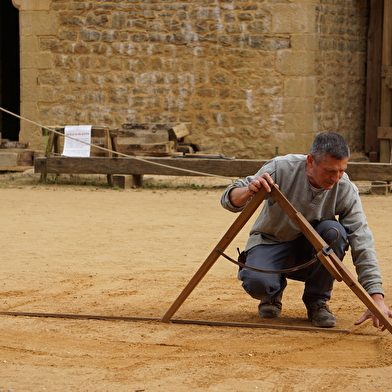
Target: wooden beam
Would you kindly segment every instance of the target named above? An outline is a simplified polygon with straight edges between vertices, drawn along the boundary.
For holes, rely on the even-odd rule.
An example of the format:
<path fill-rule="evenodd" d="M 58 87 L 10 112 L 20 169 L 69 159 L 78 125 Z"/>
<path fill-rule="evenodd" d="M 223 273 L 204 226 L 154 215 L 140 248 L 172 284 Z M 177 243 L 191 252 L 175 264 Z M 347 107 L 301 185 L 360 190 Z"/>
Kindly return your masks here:
<path fill-rule="evenodd" d="M 392 32 L 391 28 L 392 18 L 392 0 L 384 0 L 383 36 L 382 55 L 382 64 L 384 71 L 387 67 L 392 66 Z M 381 88 L 381 100 L 380 123 L 380 127 L 388 127 L 392 126 L 392 92 L 389 86 L 389 81 L 385 80 L 389 77 L 387 76 L 382 79 Z M 379 141 L 380 145 L 380 162 L 390 162 L 391 156 L 391 142 L 387 139 L 382 139 Z"/>
<path fill-rule="evenodd" d="M 173 158 L 149 157 L 144 159 L 96 157 L 86 158 L 56 157 L 49 158 L 35 158 L 35 172 L 40 173 L 48 173 L 59 174 L 63 173 L 74 174 L 121 174 L 144 175 L 200 176 L 203 174 L 183 171 L 177 169 L 184 169 L 213 175 L 224 176 L 231 178 L 245 178 L 246 176 L 255 174 L 262 166 L 266 162 L 263 160 L 248 160 L 236 159 L 230 160 L 222 159 L 188 158 Z M 386 163 L 375 163 L 349 162 L 347 172 L 352 181 L 392 181 L 392 164 Z M 166 166 L 159 166 L 150 163 L 155 163 Z"/>
<path fill-rule="evenodd" d="M 368 33 L 367 42 L 367 62 L 366 85 L 366 111 L 365 134 L 365 153 L 372 153 L 375 157 L 374 161 L 378 161 L 379 147 L 379 141 L 377 138 L 377 128 L 380 123 L 381 90 L 382 40 L 383 1 L 383 0 L 369 1 L 370 12 L 369 17 Z"/>
<path fill-rule="evenodd" d="M 84 158 L 58 157 L 51 158 L 35 158 L 35 171 L 39 173 L 44 172 L 58 174 L 63 173 L 76 174 L 80 173 L 87 174 L 111 174 L 154 175 L 193 176 L 203 176 L 201 174 L 179 170 L 177 168 L 223 176 L 241 178 L 256 173 L 266 161 L 254 160 L 236 160 L 214 159 L 180 158 L 173 158 L 151 157 L 143 159 L 125 158 L 103 158 L 98 157 Z"/>

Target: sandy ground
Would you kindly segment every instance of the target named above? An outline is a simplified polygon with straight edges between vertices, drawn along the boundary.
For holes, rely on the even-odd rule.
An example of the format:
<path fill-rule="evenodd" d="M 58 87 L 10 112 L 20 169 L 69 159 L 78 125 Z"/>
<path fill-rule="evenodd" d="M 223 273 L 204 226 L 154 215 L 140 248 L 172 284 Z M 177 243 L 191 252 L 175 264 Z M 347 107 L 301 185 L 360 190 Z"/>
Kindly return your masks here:
<path fill-rule="evenodd" d="M 338 329 L 346 329 L 347 333 L 332 330 L 310 331 L 263 328 L 244 328 L 164 323 L 160 321 L 116 321 L 0 316 L 0 391 L 275 391 L 390 391 L 392 380 L 392 337 L 390 332 L 377 330 L 368 322 L 360 326 L 352 325 L 364 313 L 365 307 L 344 283 L 336 283 L 331 307 L 338 318 Z M 0 186 L 1 220 L 0 311 L 39 312 L 159 318 L 164 315 L 237 216 L 221 208 L 219 202 L 222 189 L 134 189 L 123 191 L 88 185 L 66 185 L 12 184 Z M 290 281 L 283 300 L 283 314 L 279 320 L 263 320 L 257 317 L 257 303 L 243 291 L 236 277 L 237 267 L 224 259 L 220 258 L 174 315 L 176 319 L 210 320 L 302 327 L 310 327 L 301 299 L 302 283 Z M 362 195 L 362 201 L 373 233 L 383 275 L 388 305 L 392 306 L 392 266 L 391 262 L 392 198 L 391 194 L 385 196 Z M 227 253 L 235 257 L 237 247 L 244 248 L 250 222 L 228 248 Z M 352 261 L 349 255 L 344 262 L 350 267 Z"/>

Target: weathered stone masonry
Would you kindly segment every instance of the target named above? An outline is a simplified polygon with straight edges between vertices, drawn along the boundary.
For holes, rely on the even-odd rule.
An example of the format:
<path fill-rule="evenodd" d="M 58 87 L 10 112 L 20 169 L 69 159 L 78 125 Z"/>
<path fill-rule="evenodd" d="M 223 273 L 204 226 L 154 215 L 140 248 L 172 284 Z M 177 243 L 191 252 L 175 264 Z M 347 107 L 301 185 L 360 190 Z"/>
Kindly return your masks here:
<path fill-rule="evenodd" d="M 72 0 L 12 0 L 20 10 L 21 46 L 21 114 L 43 125 L 89 124 L 116 127 L 132 122 L 192 122 L 192 141 L 203 146 L 217 146 L 225 155 L 246 158 L 270 158 L 276 153 L 306 153 L 315 134 L 321 130 L 338 131 L 348 138 L 354 151 L 362 151 L 364 125 L 367 4 L 366 0 L 269 0 L 235 1 L 103 0 L 88 1 Z M 34 148 L 42 148 L 41 129 L 23 122 L 19 140 L 29 141 Z"/>

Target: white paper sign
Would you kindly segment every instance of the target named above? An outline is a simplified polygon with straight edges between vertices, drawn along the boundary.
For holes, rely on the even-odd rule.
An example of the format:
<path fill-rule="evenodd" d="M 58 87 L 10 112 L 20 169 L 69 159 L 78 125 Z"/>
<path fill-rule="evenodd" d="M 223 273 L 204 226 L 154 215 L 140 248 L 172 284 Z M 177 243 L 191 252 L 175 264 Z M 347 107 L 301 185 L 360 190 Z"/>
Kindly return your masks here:
<path fill-rule="evenodd" d="M 70 157 L 90 157 L 91 130 L 92 126 L 90 125 L 81 125 L 79 126 L 66 126 L 64 132 L 65 135 L 74 138 L 72 139 L 65 137 L 64 146 L 62 155 Z M 85 142 L 85 143 L 81 143 L 78 140 Z"/>

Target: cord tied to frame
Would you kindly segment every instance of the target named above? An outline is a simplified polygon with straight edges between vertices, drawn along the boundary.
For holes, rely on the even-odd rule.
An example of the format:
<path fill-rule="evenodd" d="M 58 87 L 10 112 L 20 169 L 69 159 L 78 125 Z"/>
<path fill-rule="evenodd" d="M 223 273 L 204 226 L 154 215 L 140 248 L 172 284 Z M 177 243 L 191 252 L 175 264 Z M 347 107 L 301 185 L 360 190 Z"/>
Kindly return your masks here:
<path fill-rule="evenodd" d="M 308 267 L 314 263 L 319 260 L 318 253 L 314 258 L 307 262 L 294 267 L 278 270 L 267 270 L 256 268 L 249 266 L 244 262 L 240 261 L 236 261 L 227 255 L 220 249 L 216 247 L 215 251 L 228 260 L 234 264 L 239 266 L 240 269 L 245 268 L 256 272 L 272 274 L 285 274 L 293 272 L 298 270 L 303 269 Z M 332 227 L 327 230 L 327 234 L 330 230 L 334 230 L 336 233 L 336 238 L 331 243 L 322 248 L 321 252 L 325 255 L 329 255 L 333 252 L 333 248 L 339 239 L 340 235 L 339 231 L 334 227 Z M 245 252 L 240 252 L 239 248 L 236 248 L 239 254 L 239 260 L 244 258 L 240 256 Z"/>
<path fill-rule="evenodd" d="M 153 162 L 143 158 L 132 155 L 129 155 L 109 149 L 83 141 L 57 131 L 51 128 L 38 123 L 14 113 L 0 106 L 0 110 L 6 113 L 18 118 L 22 120 L 30 123 L 43 129 L 78 142 L 84 144 L 92 146 L 106 152 L 109 152 L 123 157 L 130 158 L 148 163 L 154 165 L 163 167 L 173 169 L 173 166 L 162 164 L 164 163 Z M 177 170 L 194 174 L 207 177 L 211 177 L 227 179 L 232 179 L 232 177 L 225 176 L 202 172 L 183 168 L 178 167 L 174 167 Z"/>

